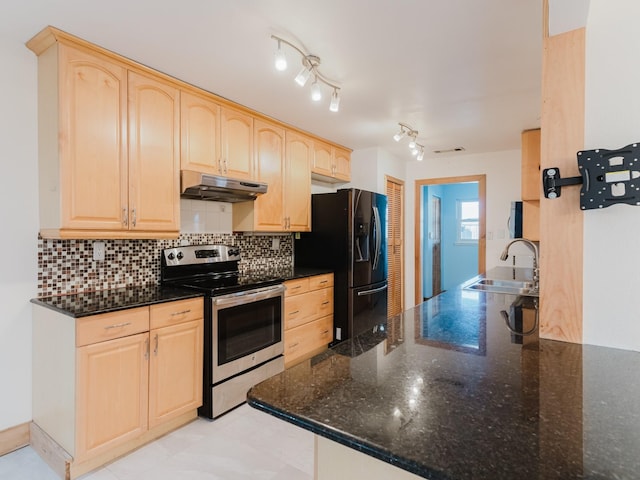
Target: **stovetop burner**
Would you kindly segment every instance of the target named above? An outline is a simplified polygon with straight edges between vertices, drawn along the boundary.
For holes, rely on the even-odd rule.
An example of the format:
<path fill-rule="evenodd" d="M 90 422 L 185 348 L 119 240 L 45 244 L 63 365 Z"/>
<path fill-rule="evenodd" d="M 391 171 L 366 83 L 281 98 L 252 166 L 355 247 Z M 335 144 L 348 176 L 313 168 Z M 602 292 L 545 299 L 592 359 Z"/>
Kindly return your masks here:
<path fill-rule="evenodd" d="M 278 284 L 283 281 L 282 277 L 271 274 L 240 274 L 238 267 L 240 252 L 238 248 L 224 245 L 202 245 L 180 247 L 163 250 L 161 260 L 161 280 L 163 284 L 193 289 L 203 292 L 209 296 L 219 295 Z"/>

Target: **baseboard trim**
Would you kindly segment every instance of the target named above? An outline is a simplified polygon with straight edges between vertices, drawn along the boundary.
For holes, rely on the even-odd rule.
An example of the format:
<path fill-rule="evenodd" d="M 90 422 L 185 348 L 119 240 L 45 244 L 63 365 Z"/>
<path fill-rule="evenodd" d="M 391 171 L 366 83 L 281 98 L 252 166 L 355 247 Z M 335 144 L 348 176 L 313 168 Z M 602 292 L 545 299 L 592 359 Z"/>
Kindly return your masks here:
<path fill-rule="evenodd" d="M 25 446 L 30 444 L 30 436 L 29 427 L 30 421 L 22 424 L 0 431 L 0 456 L 7 454 Z"/>

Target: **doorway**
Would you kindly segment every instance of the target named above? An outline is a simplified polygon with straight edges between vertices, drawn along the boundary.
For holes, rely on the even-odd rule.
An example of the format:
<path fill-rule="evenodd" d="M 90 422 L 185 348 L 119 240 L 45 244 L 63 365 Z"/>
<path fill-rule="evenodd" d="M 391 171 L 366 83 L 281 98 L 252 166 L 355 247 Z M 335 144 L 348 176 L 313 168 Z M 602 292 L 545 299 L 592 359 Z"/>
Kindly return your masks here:
<path fill-rule="evenodd" d="M 432 179 L 417 180 L 415 186 L 415 303 L 419 303 L 461 283 L 471 277 L 485 271 L 485 252 L 486 242 L 485 233 L 486 175 L 475 175 Z"/>

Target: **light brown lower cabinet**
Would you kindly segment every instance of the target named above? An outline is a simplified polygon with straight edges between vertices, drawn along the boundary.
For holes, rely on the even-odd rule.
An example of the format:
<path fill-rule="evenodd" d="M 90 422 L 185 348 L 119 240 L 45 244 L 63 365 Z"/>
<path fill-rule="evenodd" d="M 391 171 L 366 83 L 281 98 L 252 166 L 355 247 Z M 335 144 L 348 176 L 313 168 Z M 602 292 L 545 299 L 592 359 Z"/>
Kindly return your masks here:
<path fill-rule="evenodd" d="M 202 399 L 203 298 L 197 298 L 159 304 L 93 316 L 76 318 L 36 305 L 33 314 L 33 410 L 32 445 L 63 478 L 75 478 L 195 418 Z"/>
<path fill-rule="evenodd" d="M 285 282 L 285 319 L 284 346 L 285 368 L 307 359 L 325 349 L 333 339 L 333 274 L 324 274 L 315 276 L 292 280 Z"/>

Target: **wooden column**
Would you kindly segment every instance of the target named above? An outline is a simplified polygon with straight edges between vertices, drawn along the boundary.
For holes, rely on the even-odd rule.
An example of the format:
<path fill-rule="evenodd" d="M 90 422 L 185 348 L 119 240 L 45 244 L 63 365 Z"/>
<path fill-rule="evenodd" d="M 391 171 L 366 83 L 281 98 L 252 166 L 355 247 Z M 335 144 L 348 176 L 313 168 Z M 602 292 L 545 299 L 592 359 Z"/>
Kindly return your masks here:
<path fill-rule="evenodd" d="M 576 187 L 562 188 L 562 196 L 556 199 L 541 198 L 540 205 L 541 278 L 540 291 L 540 337 L 578 343 L 582 343 L 583 265 L 583 215 L 579 205 L 580 188 Z M 578 176 L 576 153 L 584 148 L 585 45 L 585 28 L 580 29 L 544 38 L 542 96 L 541 143 L 541 169 L 559 167 L 562 177 Z"/>

